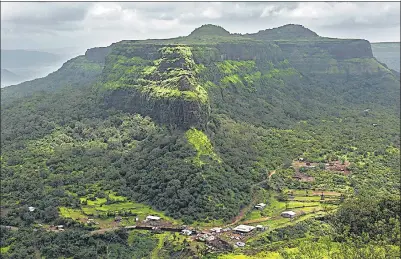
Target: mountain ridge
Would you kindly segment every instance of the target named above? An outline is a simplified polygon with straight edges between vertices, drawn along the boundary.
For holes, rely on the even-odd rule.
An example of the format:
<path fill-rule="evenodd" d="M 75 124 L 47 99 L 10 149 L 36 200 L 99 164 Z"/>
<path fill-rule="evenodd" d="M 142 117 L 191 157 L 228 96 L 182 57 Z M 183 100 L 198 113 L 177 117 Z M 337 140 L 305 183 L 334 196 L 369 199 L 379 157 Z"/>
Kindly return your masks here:
<path fill-rule="evenodd" d="M 88 49 L 85 54 L 69 60 L 58 70 L 46 77 L 1 89 L 1 208 L 0 219 L 2 227 L 1 250 L 5 258 L 29 258 L 32 253 L 48 258 L 198 258 L 265 257 L 274 253 L 283 258 L 289 251 L 297 256 L 324 255 L 351 258 L 357 253 L 360 258 L 395 258 L 399 253 L 399 225 L 400 127 L 400 81 L 396 74 L 374 58 L 369 41 L 320 38 L 299 27 L 294 27 L 311 38 L 298 40 L 290 39 L 288 32 L 272 41 L 268 31 L 262 40 L 229 33 L 219 28 L 208 26 L 199 31 L 204 37 L 183 37 L 165 40 L 121 41 L 107 47 Z M 177 235 L 164 230 L 180 231 L 185 228 L 200 232 L 213 232 L 212 227 L 225 229 L 206 244 L 191 237 Z M 232 251 L 239 240 L 230 237 L 238 235 L 231 228 L 238 224 L 263 225 L 249 234 L 240 235 L 246 245 L 239 251 Z M 296 212 L 295 218 L 287 219 L 281 216 L 287 209 Z M 148 215 L 161 217 L 158 221 L 149 222 Z M 255 209 L 257 203 L 265 203 L 265 208 Z M 329 252 L 327 247 L 339 248 Z M 367 236 L 375 241 L 365 241 Z"/>

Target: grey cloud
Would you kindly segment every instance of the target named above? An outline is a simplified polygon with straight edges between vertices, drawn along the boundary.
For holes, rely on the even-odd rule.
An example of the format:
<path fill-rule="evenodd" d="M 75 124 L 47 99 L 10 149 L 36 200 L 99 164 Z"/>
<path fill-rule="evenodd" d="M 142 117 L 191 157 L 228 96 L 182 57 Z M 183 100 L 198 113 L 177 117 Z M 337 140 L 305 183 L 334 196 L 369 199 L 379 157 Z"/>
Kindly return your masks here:
<path fill-rule="evenodd" d="M 400 27 L 400 8 L 398 3 L 330 2 L 221 2 L 91 2 L 80 2 L 54 3 L 2 3 L 2 18 L 1 22 L 2 43 L 11 44 L 23 44 L 17 38 L 31 39 L 38 44 L 42 43 L 51 45 L 52 37 L 57 37 L 56 44 L 75 45 L 84 45 L 88 47 L 96 43 L 108 44 L 119 40 L 128 39 L 167 38 L 188 35 L 193 29 L 207 23 L 217 24 L 232 32 L 250 33 L 291 23 L 301 24 L 324 36 L 335 37 L 349 37 L 358 32 L 357 36 L 372 40 L 399 40 L 399 31 L 394 31 Z"/>
<path fill-rule="evenodd" d="M 11 15 L 5 15 L 4 21 L 11 23 L 24 25 L 31 24 L 46 25 L 52 23 L 60 24 L 64 22 L 78 21 L 82 21 L 85 17 L 88 10 L 88 3 L 73 3 L 75 2 L 67 3 L 48 3 L 40 2 L 36 3 L 28 2 L 24 3 L 20 2 L 14 3 L 9 3 Z M 23 10 L 21 12 L 17 10 Z"/>

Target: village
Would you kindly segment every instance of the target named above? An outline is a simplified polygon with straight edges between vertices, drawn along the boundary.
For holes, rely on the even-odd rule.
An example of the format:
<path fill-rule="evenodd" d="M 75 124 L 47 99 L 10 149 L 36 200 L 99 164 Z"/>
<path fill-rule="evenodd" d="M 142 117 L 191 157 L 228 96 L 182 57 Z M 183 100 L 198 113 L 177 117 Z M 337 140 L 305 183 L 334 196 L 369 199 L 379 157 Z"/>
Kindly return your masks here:
<path fill-rule="evenodd" d="M 317 190 L 287 190 L 285 201 L 271 200 L 264 201 L 260 200 L 245 211 L 243 215 L 231 223 L 221 226 L 188 226 L 160 214 L 142 214 L 135 216 L 128 216 L 115 210 L 113 219 L 102 219 L 101 214 L 95 215 L 91 213 L 97 208 L 108 209 L 103 200 L 97 199 L 90 201 L 85 198 L 80 198 L 83 203 L 82 211 L 92 212 L 83 214 L 71 209 L 63 208 L 60 210 L 64 216 L 78 221 L 87 226 L 91 226 L 96 229 L 91 231 L 90 235 L 100 234 L 118 229 L 151 231 L 156 234 L 164 232 L 174 232 L 186 237 L 190 241 L 203 243 L 211 250 L 225 250 L 235 248 L 241 249 L 246 246 L 248 240 L 256 236 L 304 219 L 313 216 L 318 217 L 333 209 L 344 199 L 344 195 L 338 192 Z M 314 181 L 302 169 L 313 169 L 320 165 L 316 163 L 311 163 L 300 158 L 292 162 L 292 166 L 296 172 L 294 178 L 300 181 Z M 350 173 L 348 169 L 349 163 L 335 161 L 324 164 L 325 170 L 346 174 Z M 117 200 L 113 208 L 120 206 L 142 208 L 111 192 L 109 194 Z M 60 232 L 65 231 L 68 227 L 62 224 L 58 225 L 43 226 L 42 224 L 37 224 L 37 228 L 44 228 L 49 231 Z M 28 212 L 34 213 L 36 208 L 29 205 Z M 144 211 L 152 213 L 152 209 L 148 208 Z M 270 178 L 275 171 L 269 174 Z M 85 216 L 89 214 L 95 217 Z M 265 216 L 267 212 L 269 216 Z"/>

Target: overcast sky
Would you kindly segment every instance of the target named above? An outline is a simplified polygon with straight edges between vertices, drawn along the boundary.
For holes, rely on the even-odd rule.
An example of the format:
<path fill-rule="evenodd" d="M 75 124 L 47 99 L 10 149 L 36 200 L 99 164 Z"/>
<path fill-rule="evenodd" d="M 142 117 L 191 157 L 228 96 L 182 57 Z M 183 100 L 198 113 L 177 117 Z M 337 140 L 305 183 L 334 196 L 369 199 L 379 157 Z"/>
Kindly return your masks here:
<path fill-rule="evenodd" d="M 27 2 L 23 3 L 1 2 L 1 49 L 42 49 L 72 47 L 79 47 L 83 50 L 93 47 L 110 45 L 111 43 L 126 39 L 168 38 L 187 35 L 194 29 L 204 24 L 214 24 L 219 25 L 231 32 L 242 33 L 249 33 L 290 23 L 304 25 L 322 36 L 345 38 L 363 38 L 372 42 L 385 41 L 400 41 L 400 2 L 268 2 L 264 3 L 258 2 L 253 3 L 249 2 L 238 3 L 228 2 L 192 2 L 188 3 L 180 2 L 155 2 L 151 3 L 139 2 L 89 2 L 40 3 Z"/>

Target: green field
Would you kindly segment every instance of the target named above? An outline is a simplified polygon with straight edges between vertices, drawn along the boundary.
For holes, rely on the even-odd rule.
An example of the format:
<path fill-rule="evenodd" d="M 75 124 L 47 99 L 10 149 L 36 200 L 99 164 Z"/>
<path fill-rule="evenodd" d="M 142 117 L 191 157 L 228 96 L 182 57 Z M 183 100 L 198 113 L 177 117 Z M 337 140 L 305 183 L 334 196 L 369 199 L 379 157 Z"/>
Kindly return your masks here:
<path fill-rule="evenodd" d="M 149 215 L 158 216 L 167 221 L 178 224 L 178 221 L 166 216 L 164 213 L 154 210 L 150 206 L 130 201 L 126 197 L 118 196 L 115 192 L 107 191 L 106 190 L 107 198 L 99 198 L 91 199 L 87 196 L 79 198 L 82 206 L 78 209 L 63 207 L 59 207 L 60 215 L 66 218 L 70 218 L 81 221 L 86 222 L 86 219 L 90 218 L 94 218 L 96 222 L 99 222 L 99 227 L 107 227 L 113 222 L 116 215 L 119 215 L 123 217 L 120 225 L 131 225 L 136 223 L 135 219 L 144 220 Z"/>

